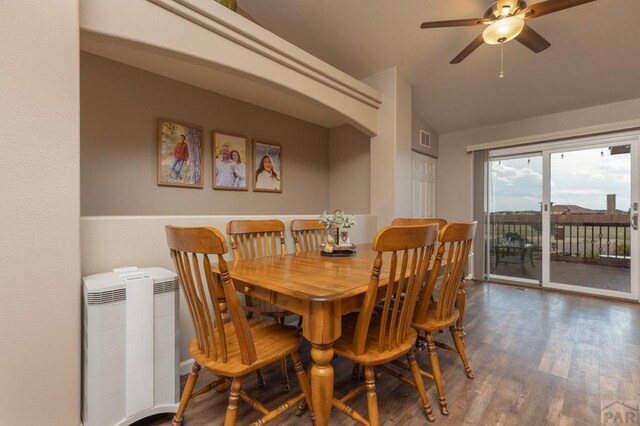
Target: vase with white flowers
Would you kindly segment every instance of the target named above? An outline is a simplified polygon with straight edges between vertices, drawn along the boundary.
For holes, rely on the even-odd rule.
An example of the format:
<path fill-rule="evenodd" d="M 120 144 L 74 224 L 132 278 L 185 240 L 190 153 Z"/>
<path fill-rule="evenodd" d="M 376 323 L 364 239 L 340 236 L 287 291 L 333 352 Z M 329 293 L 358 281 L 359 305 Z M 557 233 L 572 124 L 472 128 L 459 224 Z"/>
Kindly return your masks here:
<path fill-rule="evenodd" d="M 320 216 L 320 223 L 324 225 L 328 229 L 332 226 L 336 226 L 337 230 L 336 241 L 338 246 L 351 246 L 352 244 L 350 238 L 350 229 L 356 224 L 355 215 L 350 215 L 346 214 L 341 210 L 335 210 L 333 214 L 327 214 L 326 211 Z"/>

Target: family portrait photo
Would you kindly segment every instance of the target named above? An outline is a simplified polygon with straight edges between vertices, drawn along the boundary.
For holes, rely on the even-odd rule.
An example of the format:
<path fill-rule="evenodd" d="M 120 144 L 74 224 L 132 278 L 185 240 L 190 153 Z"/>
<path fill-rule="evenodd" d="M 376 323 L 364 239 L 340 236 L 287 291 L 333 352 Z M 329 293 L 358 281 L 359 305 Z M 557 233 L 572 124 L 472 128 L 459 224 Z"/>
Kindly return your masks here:
<path fill-rule="evenodd" d="M 282 161 L 281 146 L 275 143 L 254 140 L 254 168 L 255 172 L 254 177 L 254 191 L 271 192 L 282 192 Z"/>
<path fill-rule="evenodd" d="M 158 171 L 157 184 L 161 185 L 202 188 L 203 164 L 202 166 L 203 146 L 202 139 L 203 131 L 201 127 L 164 119 L 160 119 L 158 123 Z"/>
<path fill-rule="evenodd" d="M 213 189 L 248 190 L 247 179 L 247 162 L 248 156 L 246 148 L 247 140 L 244 136 L 223 132 L 213 131 L 212 136 L 214 172 L 213 178 L 214 182 Z"/>

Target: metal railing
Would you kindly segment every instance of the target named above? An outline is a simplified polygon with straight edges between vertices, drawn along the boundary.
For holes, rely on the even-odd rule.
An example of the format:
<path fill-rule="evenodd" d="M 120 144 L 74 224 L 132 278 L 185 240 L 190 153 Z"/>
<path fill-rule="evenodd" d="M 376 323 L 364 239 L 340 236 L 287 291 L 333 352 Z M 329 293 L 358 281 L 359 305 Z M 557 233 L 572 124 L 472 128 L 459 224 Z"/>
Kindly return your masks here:
<path fill-rule="evenodd" d="M 573 214 L 563 215 L 553 214 L 551 218 L 551 228 L 550 243 L 552 260 L 559 261 L 594 263 L 628 267 L 630 259 L 630 247 L 631 243 L 629 218 L 628 214 Z M 542 250 L 542 218 L 540 213 L 533 214 L 491 214 L 488 238 L 496 242 L 502 241 L 507 233 L 516 233 L 520 235 L 521 239 L 536 244 L 534 251 L 539 257 Z M 494 247 L 495 243 L 489 246 Z"/>

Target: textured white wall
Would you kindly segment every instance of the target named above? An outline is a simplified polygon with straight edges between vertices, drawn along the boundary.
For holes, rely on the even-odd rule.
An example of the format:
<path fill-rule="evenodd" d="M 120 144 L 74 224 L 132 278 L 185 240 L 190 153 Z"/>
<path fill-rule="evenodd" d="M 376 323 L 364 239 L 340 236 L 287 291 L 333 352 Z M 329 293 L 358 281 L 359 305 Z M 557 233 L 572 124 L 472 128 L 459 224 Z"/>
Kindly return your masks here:
<path fill-rule="evenodd" d="M 383 95 L 383 103 L 378 112 L 378 134 L 371 139 L 371 213 L 378 217 L 378 227 L 387 226 L 396 216 L 411 216 L 412 204 L 411 177 L 411 129 L 412 99 L 411 86 L 398 72 L 397 68 L 393 67 L 361 80 L 380 91 Z"/>
<path fill-rule="evenodd" d="M 383 93 L 383 101 L 378 113 L 378 134 L 371 138 L 370 160 L 371 168 L 371 195 L 370 202 L 371 213 L 377 216 L 379 228 L 389 223 L 394 218 L 395 200 L 395 127 L 396 105 L 396 68 L 390 68 L 362 80 L 362 81 Z"/>
<path fill-rule="evenodd" d="M 395 150 L 396 154 L 396 159 L 395 204 L 394 217 L 411 217 L 413 214 L 412 167 L 411 149 L 412 141 L 411 133 L 412 125 L 412 88 L 410 83 L 398 72 L 396 74 L 396 116 L 395 120 L 396 144 Z"/>
<path fill-rule="evenodd" d="M 412 117 L 412 132 L 411 136 L 412 142 L 412 149 L 432 157 L 438 158 L 439 154 L 439 133 L 428 123 L 413 110 Z M 420 129 L 430 133 L 430 149 L 420 145 Z"/>
<path fill-rule="evenodd" d="M 0 216 L 3 222 L 0 243 L 0 400 L 1 423 L 9 425 L 77 425 L 80 421 L 80 264 L 79 241 L 79 67 L 78 0 L 25 1 L 5 1 L 0 4 L 0 127 L 2 131 L 2 154 L 0 162 Z"/>
<path fill-rule="evenodd" d="M 370 138 L 366 135 L 350 125 L 343 125 L 330 130 L 329 169 L 329 211 L 333 212 L 337 209 L 341 209 L 350 214 L 368 214 L 370 210 L 370 178 Z"/>

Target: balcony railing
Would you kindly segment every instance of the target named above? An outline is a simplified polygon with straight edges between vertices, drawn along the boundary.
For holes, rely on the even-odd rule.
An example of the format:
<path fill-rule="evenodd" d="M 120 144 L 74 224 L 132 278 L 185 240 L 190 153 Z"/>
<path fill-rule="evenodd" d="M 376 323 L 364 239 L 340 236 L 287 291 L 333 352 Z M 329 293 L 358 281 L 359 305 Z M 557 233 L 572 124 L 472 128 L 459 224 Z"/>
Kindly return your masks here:
<path fill-rule="evenodd" d="M 551 219 L 551 233 L 550 237 L 551 259 L 555 261 L 593 263 L 624 267 L 630 267 L 630 248 L 631 244 L 629 218 L 629 214 L 552 214 Z M 492 214 L 490 218 L 489 237 L 491 241 L 497 242 L 502 241 L 507 233 L 518 233 L 522 239 L 535 244 L 534 252 L 539 257 L 542 250 L 542 220 L 540 212 L 533 214 Z M 491 244 L 492 250 L 495 244 Z"/>

